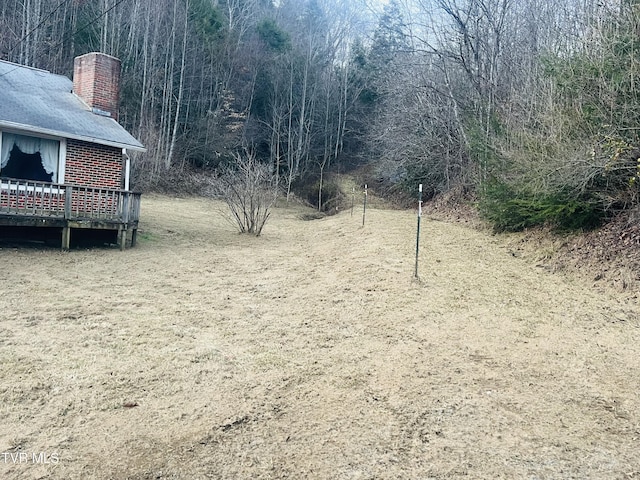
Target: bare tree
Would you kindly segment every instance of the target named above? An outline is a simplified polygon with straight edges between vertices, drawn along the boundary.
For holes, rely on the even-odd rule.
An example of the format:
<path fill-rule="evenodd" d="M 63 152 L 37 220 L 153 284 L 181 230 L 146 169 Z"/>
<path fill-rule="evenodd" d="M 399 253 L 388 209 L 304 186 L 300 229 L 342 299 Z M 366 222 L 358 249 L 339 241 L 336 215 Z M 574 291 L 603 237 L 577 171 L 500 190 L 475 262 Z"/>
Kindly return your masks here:
<path fill-rule="evenodd" d="M 276 201 L 278 194 L 278 188 L 277 177 L 272 166 L 260 162 L 253 152 L 246 151 L 242 154 L 236 154 L 233 163 L 226 168 L 222 172 L 213 182 L 213 193 L 224 200 L 229 208 L 230 219 L 237 227 L 240 233 L 247 233 L 259 236 L 271 213 L 272 208 Z"/>

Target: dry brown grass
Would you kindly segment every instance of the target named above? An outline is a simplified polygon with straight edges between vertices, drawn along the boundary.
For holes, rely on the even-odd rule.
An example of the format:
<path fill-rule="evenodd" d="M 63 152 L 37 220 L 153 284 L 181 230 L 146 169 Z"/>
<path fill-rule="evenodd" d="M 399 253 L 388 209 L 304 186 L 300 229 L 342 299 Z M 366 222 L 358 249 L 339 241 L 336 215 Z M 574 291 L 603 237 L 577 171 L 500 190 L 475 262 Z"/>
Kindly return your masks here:
<path fill-rule="evenodd" d="M 640 310 L 631 295 L 596 290 L 580 280 L 553 274 L 513 255 L 504 239 L 462 226 L 423 218 L 420 283 L 412 280 L 416 213 L 370 208 L 364 229 L 358 211 L 311 221 L 301 221 L 302 209 L 278 207 L 260 238 L 238 235 L 216 212 L 212 201 L 145 196 L 140 246 L 125 252 L 101 249 L 66 253 L 30 248 L 0 250 L 2 269 L 0 304 L 0 453 L 55 453 L 60 461 L 48 464 L 0 462 L 0 479 L 290 478 L 334 479 L 461 478 L 613 479 L 640 478 Z"/>

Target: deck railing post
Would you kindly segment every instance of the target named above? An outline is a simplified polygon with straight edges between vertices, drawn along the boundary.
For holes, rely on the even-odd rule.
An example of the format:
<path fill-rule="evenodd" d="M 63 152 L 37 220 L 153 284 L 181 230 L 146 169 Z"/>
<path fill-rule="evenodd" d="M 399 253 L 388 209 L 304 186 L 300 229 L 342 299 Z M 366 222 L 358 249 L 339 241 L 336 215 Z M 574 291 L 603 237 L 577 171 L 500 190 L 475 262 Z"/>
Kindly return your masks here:
<path fill-rule="evenodd" d="M 128 224 L 129 220 L 129 215 L 130 203 L 129 192 L 124 192 L 123 197 L 123 204 L 122 221 L 125 225 Z"/>
<path fill-rule="evenodd" d="M 135 222 L 139 221 L 140 215 L 140 213 L 141 197 L 139 193 L 133 193 L 132 195 L 132 199 L 133 205 L 131 209 L 131 214 L 133 215 L 133 219 L 131 219 Z"/>
<path fill-rule="evenodd" d="M 65 206 L 64 215 L 67 220 L 71 218 L 72 206 L 72 187 L 70 186 L 66 186 L 65 189 Z"/>
<path fill-rule="evenodd" d="M 61 248 L 65 251 L 70 249 L 71 233 L 71 229 L 69 225 L 69 219 L 71 218 L 72 208 L 72 187 L 68 185 L 65 189 L 65 205 L 64 214 L 65 224 L 62 230 L 62 237 Z"/>
<path fill-rule="evenodd" d="M 0 181 L 0 202 L 2 201 L 2 198 L 6 197 L 6 205 L 0 203 L 0 207 L 0 211 L 4 210 L 8 212 L 10 211 L 10 185 L 9 187 L 10 182 L 8 179 L 5 183 L 5 181 Z M 4 191 L 4 187 L 6 183 L 7 187 L 6 190 L 6 194 Z"/>

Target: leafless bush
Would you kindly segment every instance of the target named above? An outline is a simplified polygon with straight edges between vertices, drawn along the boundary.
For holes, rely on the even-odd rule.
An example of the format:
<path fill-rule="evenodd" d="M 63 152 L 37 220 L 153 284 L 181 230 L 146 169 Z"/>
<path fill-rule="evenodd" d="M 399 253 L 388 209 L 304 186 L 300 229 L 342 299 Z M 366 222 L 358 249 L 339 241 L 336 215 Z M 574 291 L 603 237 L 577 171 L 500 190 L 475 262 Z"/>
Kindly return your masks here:
<path fill-rule="evenodd" d="M 271 166 L 260 162 L 252 152 L 246 152 L 242 154 L 235 154 L 233 163 L 224 169 L 213 182 L 213 193 L 224 200 L 229 208 L 231 221 L 236 225 L 241 233 L 247 233 L 259 236 L 270 215 L 272 207 L 277 199 L 278 191 L 277 177 Z"/>

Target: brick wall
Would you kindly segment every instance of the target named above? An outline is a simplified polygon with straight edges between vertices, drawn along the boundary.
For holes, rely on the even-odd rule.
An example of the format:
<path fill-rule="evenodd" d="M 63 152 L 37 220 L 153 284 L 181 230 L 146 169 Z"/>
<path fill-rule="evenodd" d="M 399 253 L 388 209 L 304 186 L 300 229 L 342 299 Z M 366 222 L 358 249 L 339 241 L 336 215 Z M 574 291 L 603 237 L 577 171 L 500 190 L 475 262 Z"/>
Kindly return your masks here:
<path fill-rule="evenodd" d="M 91 107 L 110 113 L 112 118 L 118 120 L 120 72 L 121 68 L 119 59 L 105 54 L 93 52 L 75 58 L 74 63 L 73 91 Z"/>
<path fill-rule="evenodd" d="M 67 140 L 65 175 L 65 183 L 74 185 L 118 189 L 123 187 L 123 171 L 122 150 L 119 148 L 100 145 L 74 140 Z"/>

